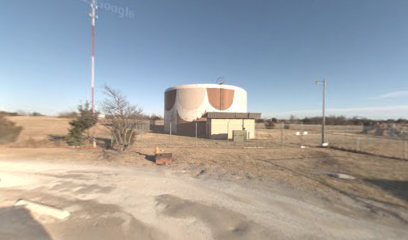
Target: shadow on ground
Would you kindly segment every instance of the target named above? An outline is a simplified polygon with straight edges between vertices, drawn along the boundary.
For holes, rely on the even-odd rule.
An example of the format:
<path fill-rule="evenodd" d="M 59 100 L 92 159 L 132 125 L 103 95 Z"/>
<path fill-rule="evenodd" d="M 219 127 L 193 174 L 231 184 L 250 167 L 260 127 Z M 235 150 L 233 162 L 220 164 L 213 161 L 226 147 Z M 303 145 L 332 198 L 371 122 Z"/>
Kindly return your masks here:
<path fill-rule="evenodd" d="M 179 198 L 173 195 L 167 194 L 156 196 L 156 200 L 161 211 L 165 215 L 176 218 L 194 218 L 205 223 L 211 230 L 214 239 L 231 240 L 255 239 L 259 240 L 264 239 L 272 239 L 272 234 L 271 236 L 272 229 L 267 229 L 260 225 L 247 219 L 247 217 L 239 213 L 214 205 L 208 206 L 201 203 Z M 276 230 L 275 232 L 275 239 L 284 239 Z"/>
<path fill-rule="evenodd" d="M 145 157 L 145 159 L 149 161 L 154 163 L 156 162 L 155 157 L 155 155 L 144 154 L 144 153 L 139 152 L 135 152 L 135 153 Z"/>
<path fill-rule="evenodd" d="M 56 146 L 63 146 L 67 144 L 66 141 L 66 137 L 68 136 L 62 135 L 48 135 L 48 140 Z M 102 137 L 97 137 L 95 138 L 96 144 L 97 146 L 106 149 L 112 149 L 111 144 L 111 139 Z"/>
<path fill-rule="evenodd" d="M 381 188 L 386 191 L 401 199 L 408 202 L 408 181 L 396 181 L 392 180 L 372 179 L 365 179 L 366 182 L 376 185 L 376 186 Z"/>
<path fill-rule="evenodd" d="M 51 237 L 42 224 L 35 220 L 31 214 L 28 210 L 22 207 L 6 207 L 4 208 L 0 208 L 0 240 L 20 239 L 29 240 L 35 240 L 39 239 L 44 240 L 51 240 Z"/>

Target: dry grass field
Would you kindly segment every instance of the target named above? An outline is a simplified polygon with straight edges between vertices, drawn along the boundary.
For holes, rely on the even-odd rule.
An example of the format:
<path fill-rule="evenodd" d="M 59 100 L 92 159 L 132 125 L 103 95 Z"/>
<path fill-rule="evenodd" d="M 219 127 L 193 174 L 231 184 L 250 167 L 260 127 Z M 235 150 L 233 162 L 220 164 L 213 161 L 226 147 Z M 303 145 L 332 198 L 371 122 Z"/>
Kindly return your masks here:
<path fill-rule="evenodd" d="M 331 146 L 336 148 L 377 155 L 381 156 L 408 159 L 408 140 L 393 139 L 382 137 L 378 137 L 362 134 L 362 126 L 327 126 L 326 140 Z M 43 147 L 64 146 L 66 145 L 62 138 L 68 133 L 70 119 L 49 117 L 35 117 L 20 116 L 7 118 L 24 128 L 22 132 L 15 143 L 11 144 L 12 146 L 27 147 Z M 321 141 L 320 125 L 308 125 L 292 124 L 289 130 L 280 128 L 272 129 L 259 128 L 257 131 L 257 140 L 245 143 L 247 147 L 264 147 L 271 148 L 283 146 L 292 146 L 294 147 L 304 145 L 314 147 L 319 146 Z M 211 144 L 217 142 L 216 147 L 230 147 L 233 143 L 221 141 L 203 141 L 203 139 L 193 139 L 180 143 L 174 141 L 175 136 L 165 138 L 159 145 L 184 145 L 188 146 L 196 144 Z M 98 138 L 103 139 L 110 138 L 106 128 L 100 125 L 98 125 L 92 130 Z M 308 134 L 302 137 L 296 135 L 296 132 L 302 132 L 307 130 Z M 146 136 L 138 136 L 142 138 Z"/>
<path fill-rule="evenodd" d="M 320 184 L 339 187 L 339 191 L 352 191 L 356 196 L 378 192 L 369 197 L 380 201 L 402 206 L 407 202 L 399 198 L 370 182 L 379 181 L 408 181 L 408 161 L 396 160 L 335 150 L 316 148 L 320 141 L 320 134 L 312 131 L 302 139 L 294 133 L 299 130 L 291 129 L 258 129 L 257 134 L 257 140 L 249 141 L 243 144 L 238 144 L 228 141 L 201 139 L 156 133 L 147 133 L 139 136 L 135 145 L 129 152 L 120 156 L 104 150 L 85 150 L 71 149 L 62 142 L 56 143 L 51 136 L 63 136 L 67 133 L 69 126 L 69 119 L 47 117 L 10 117 L 8 118 L 24 128 L 18 139 L 7 149 L 3 149 L 3 154 L 18 151 L 17 155 L 28 156 L 33 155 L 52 158 L 56 154 L 61 158 L 70 158 L 78 156 L 87 159 L 120 158 L 119 161 L 126 162 L 138 161 L 148 165 L 156 145 L 165 151 L 173 152 L 177 160 L 173 167 L 187 170 L 192 170 L 193 174 L 213 175 L 234 178 L 258 179 L 262 181 L 272 180 L 304 189 L 310 184 L 311 189 Z M 361 181 L 351 188 L 343 182 L 331 178 L 326 175 L 331 172 L 344 172 L 358 177 Z M 350 137 L 353 133 L 347 133 L 347 137 L 329 133 L 328 138 L 329 142 L 341 143 Z M 399 153 L 396 149 L 390 148 L 385 144 L 380 147 L 374 145 L 372 150 L 377 150 L 383 154 Z M 103 126 L 97 126 L 94 130 L 97 137 L 106 138 L 108 134 Z M 350 147 L 353 150 L 354 139 L 349 141 Z M 304 149 L 299 148 L 302 144 L 310 147 Z M 358 133 L 354 133 L 354 138 L 360 137 Z M 38 149 L 29 149 L 33 147 Z"/>
<path fill-rule="evenodd" d="M 14 116 L 6 118 L 14 122 L 19 126 L 23 127 L 23 130 L 16 141 L 16 142 L 10 144 L 10 146 L 17 147 L 61 147 L 66 145 L 62 138 L 68 134 L 69 126 L 69 122 L 73 119 L 63 118 L 50 117 L 38 116 L 34 117 L 30 116 Z M 97 125 L 93 130 L 98 136 L 103 137 L 108 137 L 107 131 L 103 126 Z"/>
<path fill-rule="evenodd" d="M 19 143 L 27 141 L 30 139 L 37 141 L 48 140 L 49 136 L 56 135 L 63 135 L 67 134 L 69 126 L 69 119 L 61 118 L 47 117 L 43 117 L 18 116 L 14 117 L 6 117 L 10 120 L 14 122 L 19 126 L 23 126 L 23 131 L 17 140 Z"/>
<path fill-rule="evenodd" d="M 331 147 L 341 149 L 365 153 L 382 156 L 406 159 L 408 160 L 408 140 L 404 139 L 374 136 L 365 134 L 362 133 L 362 126 L 327 126 L 325 139 Z M 315 147 L 320 145 L 321 141 L 321 137 L 320 126 L 316 125 L 291 125 L 290 129 L 258 129 L 258 139 L 269 139 L 276 143 L 302 145 Z M 301 133 L 305 131 L 309 134 L 302 137 L 296 135 L 297 131 Z"/>
<path fill-rule="evenodd" d="M 298 130 L 264 129 L 257 130 L 257 139 L 240 144 L 227 141 L 200 139 L 156 133 L 147 133 L 139 135 L 134 146 L 127 153 L 118 153 L 100 148 L 94 149 L 77 149 L 71 148 L 62 143 L 58 144 L 49 136 L 62 136 L 67 133 L 69 120 L 43 117 L 10 117 L 8 118 L 24 128 L 17 142 L 0 148 L 0 159 L 14 160 L 25 159 L 41 159 L 53 162 L 75 163 L 80 162 L 104 166 L 131 166 L 152 169 L 156 168 L 152 161 L 155 147 L 172 153 L 176 160 L 167 168 L 175 174 L 188 175 L 197 179 L 231 181 L 250 188 L 262 187 L 266 192 L 277 187 L 289 190 L 294 197 L 300 197 L 302 201 L 310 201 L 339 214 L 358 218 L 362 218 L 382 224 L 408 227 L 408 161 L 331 149 L 319 148 L 320 135 L 313 131 L 302 139 L 294 133 Z M 355 180 L 344 180 L 331 177 L 331 173 L 342 173 L 354 176 Z M 373 150 L 378 150 L 384 155 L 391 154 L 397 150 L 374 146 Z M 341 135 L 329 134 L 329 141 L 340 143 L 340 139 L 348 139 Z M 95 131 L 98 137 L 107 137 L 107 132 L 102 126 L 98 126 Z M 359 133 L 348 133 L 347 137 L 351 136 L 359 137 Z M 299 148 L 303 144 L 308 148 Z M 34 145 L 29 141 L 35 141 Z"/>

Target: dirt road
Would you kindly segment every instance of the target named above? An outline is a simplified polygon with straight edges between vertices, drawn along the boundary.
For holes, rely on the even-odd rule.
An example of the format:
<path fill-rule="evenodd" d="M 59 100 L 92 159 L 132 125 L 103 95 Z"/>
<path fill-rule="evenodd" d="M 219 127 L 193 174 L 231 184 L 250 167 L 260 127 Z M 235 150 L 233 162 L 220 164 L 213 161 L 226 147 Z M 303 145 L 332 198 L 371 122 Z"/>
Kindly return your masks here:
<path fill-rule="evenodd" d="M 131 168 L 123 166 L 113 167 L 78 164 L 41 161 L 7 161 L 1 160 L 0 167 L 0 239 L 227 239 L 402 239 L 408 235 L 408 230 L 400 225 L 374 222 L 365 217 L 345 216 L 319 205 L 319 201 L 305 200 L 289 190 L 278 187 L 265 189 L 261 186 L 239 185 L 229 181 L 193 178 L 189 175 L 164 168 Z M 57 219 L 39 211 L 29 211 L 23 207 L 13 205 L 19 198 L 50 206 L 69 212 L 70 216 L 66 219 Z"/>

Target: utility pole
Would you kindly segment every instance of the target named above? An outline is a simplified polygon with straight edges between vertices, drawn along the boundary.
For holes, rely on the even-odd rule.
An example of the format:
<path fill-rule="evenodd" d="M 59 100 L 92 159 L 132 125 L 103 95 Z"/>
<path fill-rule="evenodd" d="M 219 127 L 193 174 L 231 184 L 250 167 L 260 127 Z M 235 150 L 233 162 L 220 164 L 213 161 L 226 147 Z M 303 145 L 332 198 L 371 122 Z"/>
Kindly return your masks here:
<path fill-rule="evenodd" d="M 96 13 L 97 7 L 97 0 L 92 0 L 91 7 L 91 12 L 89 16 L 91 17 L 91 96 L 92 112 L 95 113 L 95 94 L 94 90 L 95 84 L 95 43 L 96 25 L 96 21 L 97 17 Z M 92 142 L 94 149 L 96 146 L 96 140 L 94 134 L 92 134 L 93 144 Z"/>
<path fill-rule="evenodd" d="M 322 116 L 321 133 L 321 146 L 323 147 L 327 147 L 328 145 L 325 140 L 325 120 L 326 102 L 326 88 L 327 84 L 325 79 L 321 80 L 316 81 L 316 84 L 319 85 L 321 84 L 323 86 L 322 89 Z"/>
<path fill-rule="evenodd" d="M 97 0 L 92 0 L 91 7 L 91 11 L 90 15 L 91 19 L 91 95 L 92 111 L 94 114 L 95 110 L 95 103 L 94 95 L 95 75 L 95 41 L 96 25 L 96 21 L 97 17 L 96 13 L 97 5 Z"/>

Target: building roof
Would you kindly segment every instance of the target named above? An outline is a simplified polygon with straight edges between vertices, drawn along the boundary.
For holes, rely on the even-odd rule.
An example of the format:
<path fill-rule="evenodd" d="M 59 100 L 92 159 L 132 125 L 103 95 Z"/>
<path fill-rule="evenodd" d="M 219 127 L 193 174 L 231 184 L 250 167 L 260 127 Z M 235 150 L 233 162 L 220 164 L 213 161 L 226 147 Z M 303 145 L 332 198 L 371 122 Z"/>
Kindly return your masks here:
<path fill-rule="evenodd" d="M 260 119 L 261 117 L 261 113 L 251 113 L 233 112 L 208 112 L 203 116 L 209 119 Z"/>

